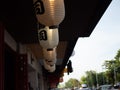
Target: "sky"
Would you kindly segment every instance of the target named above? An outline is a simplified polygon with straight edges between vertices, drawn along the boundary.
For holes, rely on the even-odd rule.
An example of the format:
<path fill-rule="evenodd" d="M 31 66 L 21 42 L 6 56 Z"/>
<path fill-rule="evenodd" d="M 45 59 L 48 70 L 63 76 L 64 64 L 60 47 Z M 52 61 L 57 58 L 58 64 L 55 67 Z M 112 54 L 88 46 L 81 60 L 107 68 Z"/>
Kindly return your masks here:
<path fill-rule="evenodd" d="M 81 36 L 78 40 L 74 48 L 75 54 L 75 55 L 70 57 L 70 59 L 72 62 L 73 72 L 68 75 L 67 73 L 64 73 L 64 78 L 63 76 L 64 82 L 60 84 L 62 84 L 69 80 L 70 78 L 74 78 L 80 80 L 81 76 L 85 75 L 85 72 L 91 70 L 95 70 L 97 72 L 101 72 L 103 71 L 102 66 L 105 60 L 110 60 L 114 59 L 114 58 L 117 53 L 117 52 L 120 48 L 120 0 L 113 0 L 107 9 L 97 25 L 96 26 L 92 33 L 91 33 L 90 37 L 81 38 Z"/>

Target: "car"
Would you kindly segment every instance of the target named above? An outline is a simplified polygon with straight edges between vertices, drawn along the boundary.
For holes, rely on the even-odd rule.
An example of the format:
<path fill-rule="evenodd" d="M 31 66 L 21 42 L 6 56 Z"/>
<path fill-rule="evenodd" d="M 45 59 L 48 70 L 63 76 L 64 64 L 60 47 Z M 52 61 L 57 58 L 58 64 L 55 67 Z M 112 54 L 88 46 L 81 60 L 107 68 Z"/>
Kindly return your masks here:
<path fill-rule="evenodd" d="M 112 90 L 113 86 L 112 88 L 112 85 L 108 85 L 110 84 L 106 85 L 102 85 L 98 87 L 100 88 L 97 90 Z"/>
<path fill-rule="evenodd" d="M 114 89 L 116 90 L 120 89 L 120 82 L 118 82 L 114 85 Z"/>
<path fill-rule="evenodd" d="M 83 87 L 79 89 L 81 90 L 90 90 L 87 85 L 88 84 L 82 84 L 81 86 Z"/>

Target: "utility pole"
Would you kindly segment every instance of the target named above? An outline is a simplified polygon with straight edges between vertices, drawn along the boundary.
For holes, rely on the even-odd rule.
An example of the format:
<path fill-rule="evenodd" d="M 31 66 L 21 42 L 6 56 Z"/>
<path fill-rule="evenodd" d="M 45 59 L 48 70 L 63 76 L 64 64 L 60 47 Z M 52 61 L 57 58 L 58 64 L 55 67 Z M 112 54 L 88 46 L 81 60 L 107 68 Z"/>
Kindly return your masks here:
<path fill-rule="evenodd" d="M 105 84 L 105 81 L 104 78 L 105 80 L 104 75 L 104 68 L 105 70 L 104 65 L 102 65 L 102 73 L 103 85 Z"/>
<path fill-rule="evenodd" d="M 114 77 L 114 84 L 116 84 L 116 72 L 115 61 L 113 59 L 112 63 L 113 65 Z"/>
<path fill-rule="evenodd" d="M 96 82 L 97 82 L 96 86 L 98 89 L 99 84 L 98 83 L 98 76 L 96 71 Z"/>
<path fill-rule="evenodd" d="M 114 65 L 114 80 L 115 80 L 114 84 L 116 84 L 116 71 L 115 62 Z"/>

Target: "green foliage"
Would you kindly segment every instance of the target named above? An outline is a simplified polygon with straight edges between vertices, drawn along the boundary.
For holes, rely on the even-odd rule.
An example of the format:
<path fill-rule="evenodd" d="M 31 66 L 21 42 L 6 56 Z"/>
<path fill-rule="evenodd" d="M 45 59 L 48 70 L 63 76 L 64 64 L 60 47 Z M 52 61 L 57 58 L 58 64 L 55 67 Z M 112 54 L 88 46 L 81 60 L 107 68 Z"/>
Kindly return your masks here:
<path fill-rule="evenodd" d="M 116 75 L 116 79 L 117 79 L 117 81 L 120 81 L 120 50 L 119 49 L 115 57 L 114 60 L 107 60 L 104 62 L 104 65 L 106 70 L 106 77 L 107 77 L 107 81 L 108 83 L 113 83 L 114 84 L 115 83 L 114 81 L 115 81 L 115 78 L 114 77 L 115 77 L 115 75 Z M 116 73 L 116 74 L 115 74 Z"/>
<path fill-rule="evenodd" d="M 96 72 L 91 70 L 92 71 L 86 71 L 86 78 L 84 75 L 81 79 L 82 84 L 83 83 L 87 83 L 90 87 L 95 86 L 96 86 L 96 83 L 100 84 L 98 85 L 107 84 L 114 84 L 115 82 L 114 83 L 115 80 L 114 75 L 116 72 L 116 79 L 119 83 L 120 81 L 120 50 L 118 50 L 118 51 L 114 59 L 115 60 L 105 60 L 104 64 L 102 65 L 104 66 L 106 71 L 105 72 L 97 73 Z"/>
<path fill-rule="evenodd" d="M 101 73 L 97 73 L 98 77 L 98 83 L 99 85 L 103 85 L 107 83 L 106 82 L 105 72 L 99 72 Z"/>
<path fill-rule="evenodd" d="M 60 84 L 56 87 L 60 88 L 64 88 L 65 87 L 64 84 Z"/>
<path fill-rule="evenodd" d="M 87 80 L 85 76 L 82 76 L 81 78 L 81 82 L 79 83 L 83 84 L 87 84 Z"/>
<path fill-rule="evenodd" d="M 119 60 L 120 58 L 120 49 L 119 49 L 115 57 L 115 60 Z"/>
<path fill-rule="evenodd" d="M 68 88 L 78 87 L 79 85 L 79 81 L 76 79 L 70 78 L 72 79 L 70 79 L 65 83 L 65 87 Z"/>
<path fill-rule="evenodd" d="M 99 85 L 108 84 L 112 84 L 116 83 L 114 82 L 115 80 L 114 75 L 116 72 L 116 78 L 117 82 L 120 82 L 120 51 L 119 49 L 115 57 L 113 58 L 115 59 L 109 60 L 105 60 L 104 64 L 102 66 L 106 67 L 104 68 L 105 70 L 104 72 L 96 73 L 96 71 L 90 70 L 91 71 L 86 71 L 86 75 L 81 77 L 79 82 L 77 79 L 72 79 L 72 78 L 68 80 L 69 81 L 65 83 L 65 87 L 68 88 L 78 87 L 79 85 L 84 83 L 88 85 L 90 87 L 97 86 L 97 84 Z"/>
<path fill-rule="evenodd" d="M 96 79 L 96 72 L 91 70 L 92 71 L 86 71 L 86 77 L 82 77 L 81 80 L 82 82 L 87 84 L 89 87 L 96 86 L 96 82 L 97 84 Z"/>

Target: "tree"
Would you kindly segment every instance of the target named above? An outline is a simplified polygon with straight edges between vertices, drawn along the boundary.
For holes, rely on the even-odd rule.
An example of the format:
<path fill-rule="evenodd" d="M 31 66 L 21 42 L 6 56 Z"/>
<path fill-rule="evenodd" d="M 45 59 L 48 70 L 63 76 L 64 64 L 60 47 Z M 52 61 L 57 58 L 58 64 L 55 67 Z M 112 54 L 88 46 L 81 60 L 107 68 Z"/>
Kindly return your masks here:
<path fill-rule="evenodd" d="M 120 80 L 120 49 L 119 49 L 115 57 L 116 65 L 116 78 L 119 82 Z"/>
<path fill-rule="evenodd" d="M 104 65 L 106 69 L 106 73 L 107 83 L 113 83 L 113 85 L 115 80 L 114 79 L 114 75 L 115 65 L 115 61 L 113 60 L 105 60 L 105 61 Z"/>
<path fill-rule="evenodd" d="M 90 70 L 91 71 L 86 71 L 86 75 L 81 77 L 80 79 L 80 83 L 83 84 L 83 83 L 89 85 L 87 86 L 92 88 L 93 87 L 97 87 L 98 85 L 102 85 L 107 83 L 107 81 L 106 72 L 102 72 L 98 73 L 96 71 Z"/>
<path fill-rule="evenodd" d="M 96 78 L 97 73 L 95 71 L 91 70 L 90 71 L 86 71 L 86 76 L 82 76 L 80 80 L 81 80 L 81 83 L 84 83 L 88 85 L 88 87 L 93 87 L 94 85 L 94 88 L 97 84 L 97 78 L 96 80 L 97 76 Z"/>
<path fill-rule="evenodd" d="M 116 55 L 113 60 L 105 60 L 104 65 L 107 71 L 106 72 L 106 76 L 109 84 L 110 83 L 114 83 L 112 84 L 116 83 L 116 79 L 118 81 L 120 81 L 120 51 L 119 49 Z"/>
<path fill-rule="evenodd" d="M 97 81 L 96 78 L 96 72 L 92 70 L 91 71 L 87 71 L 86 73 L 86 77 L 88 81 L 87 82 L 90 87 L 96 86 Z"/>
<path fill-rule="evenodd" d="M 120 49 L 119 49 L 115 57 L 116 60 L 119 60 L 120 58 Z"/>
<path fill-rule="evenodd" d="M 85 76 L 82 76 L 80 80 L 80 83 L 83 84 L 88 84 L 87 79 Z"/>
<path fill-rule="evenodd" d="M 68 88 L 79 87 L 80 84 L 78 80 L 76 79 L 71 78 L 65 83 L 65 87 Z"/>
<path fill-rule="evenodd" d="M 98 85 L 102 85 L 106 84 L 107 80 L 106 79 L 106 72 L 99 72 L 101 73 L 97 73 L 98 77 Z"/>

